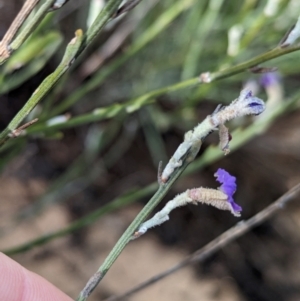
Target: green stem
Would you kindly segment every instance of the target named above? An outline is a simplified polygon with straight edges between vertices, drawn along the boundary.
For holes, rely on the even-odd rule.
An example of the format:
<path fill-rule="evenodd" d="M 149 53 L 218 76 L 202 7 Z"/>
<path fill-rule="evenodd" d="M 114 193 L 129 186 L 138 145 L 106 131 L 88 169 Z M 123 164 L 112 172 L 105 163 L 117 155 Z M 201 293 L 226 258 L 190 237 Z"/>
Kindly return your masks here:
<path fill-rule="evenodd" d="M 187 154 L 183 159 L 183 164 L 172 172 L 169 179 L 165 184 L 161 184 L 158 190 L 146 205 L 136 217 L 123 234 L 96 273 L 90 279 L 87 284 L 78 297 L 77 301 L 86 301 L 88 297 L 95 288 L 103 278 L 128 243 L 131 239 L 134 232 L 152 211 L 159 203 L 173 184 L 189 164 L 190 162 L 187 158 L 191 155 L 196 155 L 192 150 L 189 151 L 192 152 Z M 267 115 L 265 121 L 263 118 L 252 126 L 247 139 L 248 139 L 254 135 L 260 133 L 265 130 L 272 120 L 282 112 L 289 108 L 293 106 L 297 100 L 298 94 L 288 103 L 284 103 L 280 106 L 271 114 Z M 262 129 L 259 127 L 263 125 Z M 242 139 L 243 142 L 246 141 Z"/>
<path fill-rule="evenodd" d="M 160 185 L 157 191 L 145 206 L 136 217 L 123 234 L 109 254 L 94 276 L 88 282 L 86 286 L 82 291 L 76 300 L 79 301 L 86 301 L 90 294 L 105 275 L 118 257 L 125 247 L 130 241 L 134 232 L 139 226 L 153 210 L 160 202 L 169 190 L 170 188 L 187 166 L 189 163 L 185 159 L 183 165 L 174 171 L 167 183 Z"/>
<path fill-rule="evenodd" d="M 45 132 L 52 131 L 60 129 L 73 127 L 92 122 L 94 122 L 112 118 L 122 113 L 132 113 L 138 110 L 145 105 L 151 103 L 153 98 L 162 94 L 179 90 L 189 86 L 197 84 L 199 80 L 197 79 L 192 79 L 191 81 L 187 81 L 170 86 L 165 87 L 148 93 L 142 96 L 132 100 L 126 102 L 122 104 L 114 104 L 110 106 L 102 108 L 94 109 L 92 113 L 85 114 L 72 118 L 66 122 L 62 123 L 56 124 L 49 126 L 46 124 L 40 124 L 32 127 L 27 130 L 28 134 L 36 133 L 41 131 Z"/>
<path fill-rule="evenodd" d="M 89 29 L 88 29 L 82 44 L 78 52 L 76 57 L 78 57 L 82 52 L 86 48 L 93 42 L 99 33 L 109 20 L 114 13 L 115 13 L 122 2 L 122 0 L 111 0 L 107 2 L 107 3 L 103 8 Z"/>
<path fill-rule="evenodd" d="M 75 117 L 66 122 L 49 126 L 42 124 L 35 126 L 28 130 L 28 133 L 34 133 L 44 131 L 50 131 L 77 126 L 87 123 L 112 118 L 123 112 L 132 113 L 138 110 L 143 106 L 152 102 L 154 98 L 163 94 L 180 90 L 194 86 L 200 83 L 206 83 L 200 76 L 187 80 L 149 92 L 141 96 L 121 104 L 114 104 L 107 107 L 96 109 L 91 113 L 89 113 Z M 262 63 L 289 53 L 300 50 L 300 45 L 290 46 L 292 47 L 282 48 L 278 47 L 263 54 L 257 56 L 243 63 L 215 72 L 209 73 L 210 82 L 229 77 L 242 72 L 250 68 L 258 65 Z"/>
<path fill-rule="evenodd" d="M 6 128 L 1 132 L 0 137 L 0 146 L 4 144 L 9 138 L 9 134 L 15 130 L 24 119 L 31 111 L 36 105 L 50 90 L 59 80 L 70 67 L 73 62 L 81 44 L 83 39 L 83 34 L 81 30 L 77 30 L 75 33 L 75 36 L 68 45 L 63 58 L 57 69 L 44 80 L 39 87 L 33 94 L 23 107 L 11 121 Z"/>
<path fill-rule="evenodd" d="M 252 67 L 258 66 L 260 64 L 289 53 L 297 51 L 300 49 L 300 45 L 296 45 L 294 46 L 283 48 L 277 47 L 267 52 L 257 56 L 256 57 L 245 62 L 232 67 L 226 68 L 226 69 L 211 73 L 210 76 L 211 82 L 217 80 L 225 78 L 242 72 Z"/>
<path fill-rule="evenodd" d="M 110 18 L 117 10 L 122 0 L 110 0 L 101 11 L 96 19 L 92 25 L 84 36 L 83 35 L 81 30 L 76 30 L 76 39 L 71 41 L 68 46 L 62 61 L 55 71 L 51 75 L 46 78 L 24 106 L 13 119 L 4 131 L 1 132 L 0 137 L 0 146 L 4 144 L 9 137 L 8 135 L 17 128 L 17 127 L 36 105 L 49 91 L 58 81 L 65 73 L 69 68 L 73 62 L 87 46 L 91 44 L 97 35 L 101 30 Z M 52 3 L 56 0 L 48 0 L 44 5 Z M 21 34 L 25 36 L 25 33 Z M 38 13 L 35 15 L 39 15 Z"/>
<path fill-rule="evenodd" d="M 55 106 L 51 112 L 46 116 L 54 116 L 59 114 L 64 111 L 70 107 L 78 101 L 86 94 L 99 86 L 110 75 L 126 62 L 150 42 L 168 26 L 177 17 L 184 11 L 191 7 L 195 0 L 182 0 L 176 3 L 162 14 L 154 23 L 154 24 L 147 29 L 129 48 L 125 53 L 114 60 L 110 65 L 102 67 L 99 71 L 95 73 L 91 79 L 86 83 L 84 83 L 69 96 L 59 104 Z"/>
<path fill-rule="evenodd" d="M 76 57 L 80 55 L 80 54 L 87 46 L 91 44 L 101 30 L 110 18 L 115 12 L 118 8 L 122 1 L 123 0 L 110 0 L 107 4 L 101 11 L 91 27 L 88 30 Z M 47 13 L 56 0 L 46 0 L 45 2 L 34 15 L 25 26 L 24 28 L 13 42 L 11 43 L 10 47 L 13 51 L 19 48 L 40 22 Z M 0 64 L 3 64 L 7 59 L 0 59 Z"/>
<path fill-rule="evenodd" d="M 26 251 L 27 251 L 37 246 L 42 245 L 56 238 L 64 236 L 91 224 L 104 215 L 138 200 L 143 197 L 147 196 L 155 191 L 157 185 L 156 183 L 152 183 L 138 191 L 126 194 L 116 199 L 109 204 L 104 206 L 96 211 L 77 220 L 67 227 L 58 231 L 42 236 L 13 248 L 2 251 L 8 255 L 12 255 Z M 265 118 L 260 120 L 246 128 L 242 130 L 238 129 L 232 133 L 233 139 L 230 143 L 230 147 L 231 153 L 250 141 L 252 138 L 265 132 L 277 117 L 288 111 L 294 109 L 299 101 L 300 95 L 299 91 L 288 100 L 282 102 L 280 106 Z M 201 157 L 194 161 L 184 172 L 183 176 L 193 173 L 218 160 L 224 156 L 223 152 L 216 146 L 211 146 L 205 150 Z"/>
<path fill-rule="evenodd" d="M 146 187 L 135 192 L 127 194 L 117 198 L 109 204 L 86 216 L 74 222 L 67 227 L 58 231 L 45 235 L 21 245 L 4 251 L 5 254 L 12 255 L 29 250 L 36 246 L 44 244 L 54 239 L 68 234 L 94 222 L 102 216 L 114 210 L 118 209 L 152 193 L 158 185 L 155 182 Z M 264 118 L 258 120 L 250 126 L 242 130 L 238 129 L 232 133 L 233 139 L 230 144 L 231 153 L 246 143 L 252 138 L 265 132 L 277 117 L 288 111 L 295 109 L 300 97 L 300 91 L 292 96 L 289 100 L 284 101 L 271 113 Z M 220 151 L 219 147 L 211 146 L 205 150 L 201 157 L 196 160 L 185 170 L 184 175 L 193 173 L 214 162 L 223 156 L 223 152 Z"/>
<path fill-rule="evenodd" d="M 44 4 L 37 11 L 32 18 L 30 18 L 28 22 L 14 40 L 9 46 L 12 52 L 18 49 L 24 42 L 37 26 L 43 18 L 47 13 L 49 9 L 53 4 L 56 0 L 46 0 Z M 8 58 L 9 57 L 0 57 L 0 65 L 4 63 Z"/>
<path fill-rule="evenodd" d="M 82 86 L 52 110 L 48 116 L 55 116 L 67 109 L 78 101 L 87 93 L 99 86 L 106 78 L 138 51 L 154 38 L 165 26 L 169 24 L 169 21 L 174 19 L 180 12 L 188 8 L 192 3 L 187 2 L 183 3 L 179 2 L 176 6 L 169 10 L 148 30 L 140 41 L 133 45 L 127 53 L 112 63 L 112 65 L 103 68 L 97 73 L 93 77 L 90 81 Z M 284 48 L 279 47 L 265 53 L 247 61 L 247 62 L 236 65 L 211 74 L 211 81 L 231 76 L 241 72 L 249 68 L 272 59 L 300 49 L 300 45 Z M 189 79 L 168 87 L 150 92 L 140 98 L 146 97 L 146 95 L 151 96 L 157 96 L 167 92 L 169 88 L 171 92 L 174 91 L 189 87 L 203 82 L 199 81 L 198 77 Z M 163 24 L 161 20 L 164 20 Z M 168 20 L 168 22 L 164 21 Z"/>
<path fill-rule="evenodd" d="M 262 28 L 266 24 L 262 22 L 264 22 L 268 19 L 275 19 L 275 16 L 269 17 L 266 16 L 263 11 L 263 6 L 260 14 L 257 18 L 254 18 L 257 14 L 255 10 L 256 1 L 245 1 L 241 10 L 238 14 L 238 18 L 236 24 L 242 26 L 242 28 L 247 28 L 247 31 L 240 41 L 239 53 L 240 53 L 247 48 L 249 48 L 250 43 L 252 42 L 256 35 Z M 203 91 L 206 95 L 210 90 L 214 89 L 214 85 L 209 85 L 211 86 L 207 86 L 205 90 L 200 85 L 198 88 L 189 99 L 188 102 L 189 105 L 193 105 L 198 104 L 199 100 L 203 99 Z M 218 66 L 225 66 L 232 65 L 233 61 L 235 60 L 237 56 L 226 56 L 223 60 Z M 253 18 L 253 22 L 252 21 L 250 26 L 247 22 L 247 18 Z"/>

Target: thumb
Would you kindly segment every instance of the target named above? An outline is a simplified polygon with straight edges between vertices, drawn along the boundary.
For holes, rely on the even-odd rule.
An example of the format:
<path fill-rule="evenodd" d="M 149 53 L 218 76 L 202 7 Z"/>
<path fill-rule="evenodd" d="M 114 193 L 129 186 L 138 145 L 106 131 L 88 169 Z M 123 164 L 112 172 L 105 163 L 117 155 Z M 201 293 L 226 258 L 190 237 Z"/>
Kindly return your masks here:
<path fill-rule="evenodd" d="M 34 273 L 29 271 L 2 253 L 0 253 L 0 300 L 19 301 L 72 301 L 72 299 L 66 295 L 61 291 L 42 277 Z"/>

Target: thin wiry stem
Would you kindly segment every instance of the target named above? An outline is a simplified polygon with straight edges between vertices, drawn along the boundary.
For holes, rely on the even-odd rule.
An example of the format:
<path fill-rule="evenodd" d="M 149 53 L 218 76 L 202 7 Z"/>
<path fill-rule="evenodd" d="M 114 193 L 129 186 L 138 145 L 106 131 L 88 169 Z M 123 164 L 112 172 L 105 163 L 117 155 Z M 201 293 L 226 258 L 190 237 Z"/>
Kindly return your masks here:
<path fill-rule="evenodd" d="M 285 206 L 285 204 L 295 198 L 300 192 L 300 184 L 298 184 L 292 188 L 273 203 L 258 213 L 248 220 L 239 222 L 237 225 L 231 228 L 215 239 L 213 240 L 202 248 L 198 250 L 179 263 L 168 269 L 154 276 L 143 282 L 137 286 L 129 290 L 123 294 L 118 296 L 112 296 L 104 301 L 111 301 L 124 300 L 128 297 L 144 289 L 168 276 L 169 276 L 183 268 L 198 262 L 202 262 L 209 257 L 231 242 L 235 240 L 243 235 L 273 216 L 274 214 Z"/>
<path fill-rule="evenodd" d="M 92 25 L 88 30 L 86 34 L 82 44 L 77 55 L 77 57 L 81 54 L 83 50 L 89 46 L 95 39 L 99 33 L 110 19 L 115 13 L 120 5 L 122 1 L 123 0 L 111 0 L 107 2 L 107 3 L 102 9 L 101 11 Z"/>
<path fill-rule="evenodd" d="M 142 210 L 140 212 L 126 230 L 118 241 L 96 273 L 90 278 L 85 287 L 81 292 L 76 300 L 77 301 L 86 301 L 88 297 L 105 275 L 128 243 L 131 239 L 134 232 L 159 203 L 169 190 L 170 188 L 184 170 L 189 163 L 185 160 L 182 166 L 175 171 L 172 176 L 166 184 L 160 185 L 157 191 Z"/>
<path fill-rule="evenodd" d="M 0 146 L 4 144 L 8 139 L 10 132 L 14 131 L 24 119 L 44 96 L 45 96 L 65 73 L 74 61 L 86 47 L 90 45 L 108 21 L 118 8 L 122 0 L 109 0 L 96 19 L 85 35 L 79 30 L 76 31 L 76 39 L 71 41 L 68 46 L 62 61 L 55 71 L 44 80 L 24 106 L 13 119 L 6 128 L 0 135 Z M 47 0 L 33 18 L 37 18 L 37 16 L 44 5 L 52 5 L 55 0 Z M 26 30 L 27 26 L 11 45 L 14 50 L 13 46 Z M 44 14 L 41 14 L 38 20 L 40 20 Z M 33 30 L 28 28 L 28 34 Z M 29 26 L 32 22 L 29 22 Z M 0 59 L 0 65 L 1 63 L 1 57 Z"/>
<path fill-rule="evenodd" d="M 218 80 L 232 76 L 245 71 L 262 63 L 289 53 L 297 51 L 300 49 L 300 45 L 296 45 L 291 47 L 283 48 L 278 47 L 263 54 L 257 56 L 243 63 L 219 71 L 202 73 L 200 76 L 176 83 L 175 84 L 151 91 L 139 97 L 130 100 L 121 104 L 111 104 L 113 105 L 93 110 L 93 112 L 71 118 L 68 122 L 59 124 L 52 127 L 46 126 L 43 123 L 32 128 L 32 132 L 36 132 L 73 127 L 82 124 L 112 118 L 123 112 L 131 113 L 152 102 L 157 97 L 164 94 L 181 90 L 201 84 L 209 83 Z M 57 114 L 71 105 L 78 100 L 78 97 L 67 99 L 71 102 L 64 102 L 53 110 Z"/>
<path fill-rule="evenodd" d="M 8 45 L 4 45 L 5 47 L 9 47 L 9 55 L 4 55 L 0 52 L 0 65 L 4 63 L 9 57 L 11 53 L 19 48 L 33 31 L 47 13 L 49 9 L 53 4 L 56 0 L 46 0 L 36 13 L 34 15 L 24 27 L 14 40 L 9 44 Z M 26 19 L 22 20 L 24 22 L 25 20 Z M 34 7 L 33 5 L 32 10 Z"/>
<path fill-rule="evenodd" d="M 110 204 L 103 207 L 92 213 L 85 216 L 66 227 L 62 229 L 37 238 L 18 246 L 2 251 L 7 254 L 11 255 L 27 251 L 33 248 L 44 244 L 56 238 L 64 236 L 75 231 L 91 224 L 102 216 L 125 205 L 144 197 L 145 197 L 154 192 L 157 186 L 156 182 L 149 185 L 133 193 L 128 196 L 127 194 L 119 197 L 111 202 Z M 297 93 L 288 100 L 285 100 L 279 107 L 266 117 L 242 130 L 238 129 L 232 133 L 234 137 L 230 144 L 231 153 L 252 139 L 252 138 L 265 132 L 277 117 L 290 110 L 292 110 L 299 101 L 300 93 Z M 185 171 L 183 176 L 197 172 L 206 166 L 220 159 L 223 155 L 219 148 L 220 147 L 212 146 L 205 150 L 201 157 L 194 161 Z"/>
<path fill-rule="evenodd" d="M 180 144 L 163 171 L 159 176 L 159 188 L 149 201 L 128 227 L 108 255 L 103 263 L 96 272 L 90 279 L 76 301 L 86 301 L 88 297 L 106 274 L 129 242 L 134 238 L 133 234 L 152 211 L 158 205 L 174 183 L 185 169 L 194 159 L 201 147 L 203 140 L 214 130 L 221 124 L 238 117 L 243 116 L 261 114 L 264 110 L 264 102 L 252 95 L 251 91 L 247 90 L 243 90 L 237 99 L 223 109 L 214 111 L 212 115 L 208 115 L 205 119 L 192 130 L 187 132 L 184 137 L 184 141 Z"/>
<path fill-rule="evenodd" d="M 53 116 L 59 114 L 67 109 L 73 105 L 81 99 L 85 95 L 89 92 L 98 87 L 103 83 L 105 79 L 109 76 L 138 52 L 142 49 L 147 45 L 156 37 L 162 32 L 183 12 L 191 7 L 195 0 L 182 0 L 177 2 L 169 8 L 160 16 L 157 19 L 128 49 L 124 54 L 118 57 L 110 64 L 99 69 L 87 83 L 84 83 L 79 87 L 70 95 L 60 103 L 56 105 L 48 115 Z"/>
<path fill-rule="evenodd" d="M 10 44 L 20 28 L 26 20 L 28 16 L 32 11 L 38 3 L 41 0 L 27 0 L 24 4 L 20 11 L 7 31 L 4 36 L 0 43 L 0 57 L 7 58 L 10 56 Z"/>
<path fill-rule="evenodd" d="M 6 128 L 1 132 L 0 137 L 0 146 L 4 144 L 9 138 L 9 134 L 13 132 L 36 105 L 49 91 L 59 80 L 71 66 L 82 42 L 83 38 L 83 34 L 81 30 L 77 30 L 74 37 L 68 45 L 65 52 L 64 56 L 61 62 L 55 71 L 46 78 L 39 87 L 33 94 L 23 107 L 11 121 Z"/>

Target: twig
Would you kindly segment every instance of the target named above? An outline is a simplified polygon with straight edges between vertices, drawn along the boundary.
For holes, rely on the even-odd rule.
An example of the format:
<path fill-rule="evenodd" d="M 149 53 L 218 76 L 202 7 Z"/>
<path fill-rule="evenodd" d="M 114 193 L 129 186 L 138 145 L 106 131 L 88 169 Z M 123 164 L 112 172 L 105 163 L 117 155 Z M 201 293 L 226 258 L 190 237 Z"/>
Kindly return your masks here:
<path fill-rule="evenodd" d="M 175 18 L 179 16 L 182 12 L 190 8 L 196 0 L 181 0 L 178 1 L 163 13 L 129 48 L 124 55 L 122 55 L 115 59 L 112 64 L 111 64 L 106 67 L 102 66 L 99 71 L 95 73 L 91 79 L 85 83 L 81 84 L 79 88 L 77 89 L 70 95 L 60 103 L 55 106 L 52 110 L 48 116 L 53 116 L 57 115 L 61 113 L 70 107 L 78 101 L 85 95 L 89 92 L 98 87 L 105 79 L 132 57 L 139 51 L 144 47 L 165 29 L 169 25 L 173 22 Z"/>
<path fill-rule="evenodd" d="M 91 122 L 106 120 L 114 117 L 121 113 L 132 113 L 140 109 L 140 108 L 153 102 L 155 98 L 163 94 L 177 91 L 191 87 L 201 83 L 208 83 L 235 75 L 249 69 L 262 63 L 291 52 L 297 51 L 300 49 L 300 45 L 296 45 L 296 46 L 284 48 L 277 48 L 258 56 L 248 61 L 226 69 L 210 73 L 210 72 L 203 73 L 198 77 L 184 81 L 149 92 L 141 96 L 122 103 L 113 104 L 109 106 L 93 110 L 93 112 L 76 116 L 65 123 L 52 126 L 46 126 L 44 124 L 31 128 L 30 133 L 35 133 L 43 131 L 54 131 L 59 129 L 68 128 Z M 81 97 L 90 90 L 83 86 L 83 90 L 79 90 L 77 94 L 72 95 L 60 104 L 57 105 L 50 114 L 52 116 L 60 113 L 70 106 L 77 102 L 79 96 Z"/>
<path fill-rule="evenodd" d="M 106 274 L 99 271 L 97 271 L 90 279 L 87 283 L 83 290 L 81 291 L 80 295 L 79 300 L 86 300 L 96 287 L 102 279 L 104 276 Z"/>
<path fill-rule="evenodd" d="M 294 46 L 290 46 L 285 48 L 274 48 L 274 49 L 257 56 L 247 61 L 234 66 L 230 67 L 214 72 L 205 72 L 200 74 L 200 76 L 196 77 L 176 83 L 175 84 L 151 91 L 143 95 L 122 104 L 114 104 L 110 107 L 102 108 L 102 110 L 112 111 L 112 108 L 118 106 L 120 111 L 126 110 L 128 112 L 133 112 L 143 106 L 149 104 L 150 101 L 160 95 L 185 89 L 196 86 L 196 85 L 209 83 L 241 73 L 260 64 L 292 52 L 300 50 L 300 44 Z M 81 99 L 84 95 L 100 85 L 108 75 L 109 75 L 115 70 L 115 66 L 112 66 L 112 68 L 104 69 L 94 75 L 94 78 L 79 88 L 76 92 L 72 94 L 66 99 L 59 104 L 50 112 L 50 116 L 56 115 L 61 113 Z M 117 67 L 123 63 L 123 60 L 117 63 Z M 85 119 L 90 117 L 84 116 Z M 130 53 L 126 56 L 130 57 Z M 113 114 L 112 118 L 117 114 Z M 125 57 L 124 61 L 128 58 Z"/>
<path fill-rule="evenodd" d="M 108 255 L 101 266 L 98 268 L 97 272 L 101 274 L 101 280 L 109 270 L 113 264 L 117 259 L 123 250 L 133 237 L 133 234 L 152 211 L 158 205 L 174 183 L 186 168 L 195 158 L 201 147 L 203 140 L 221 124 L 223 124 L 228 121 L 241 116 L 261 114 L 264 109 L 264 102 L 252 95 L 251 91 L 247 90 L 243 90 L 237 99 L 223 109 L 208 116 L 192 130 L 187 132 L 184 137 L 184 141 L 180 144 L 172 157 L 166 166 L 162 174 L 162 179 L 158 189 L 142 210 L 139 213 L 128 227 Z M 81 293 L 76 301 L 86 301 L 89 294 L 85 290 L 85 294 Z"/>
<path fill-rule="evenodd" d="M 55 71 L 43 81 L 24 106 L 13 119 L 3 132 L 0 133 L 0 146 L 4 144 L 8 139 L 11 132 L 15 130 L 22 121 L 36 105 L 50 90 L 66 72 L 70 67 L 74 61 L 93 41 L 108 21 L 118 8 L 122 0 L 109 0 L 85 35 L 84 36 L 82 30 L 76 30 L 76 37 L 69 43 L 62 61 Z M 32 27 L 34 22 L 38 23 L 41 18 L 42 18 L 49 8 L 56 0 L 47 0 L 35 15 L 33 19 L 27 25 L 15 41 L 11 44 L 11 48 L 17 47 L 22 41 L 21 37 L 25 39 L 32 30 Z M 6 60 L 0 57 L 0 65 Z"/>
<path fill-rule="evenodd" d="M 1 132 L 0 137 L 0 146 L 4 144 L 9 138 L 9 134 L 14 132 L 22 121 L 30 112 L 35 106 L 49 91 L 59 80 L 71 66 L 78 51 L 81 45 L 83 38 L 83 34 L 81 30 L 77 30 L 75 33 L 75 36 L 68 45 L 63 58 L 56 70 L 45 79 L 24 106 L 12 120 L 6 128 L 6 129 Z"/>
<path fill-rule="evenodd" d="M 99 33 L 114 14 L 117 10 L 122 1 L 123 0 L 109 0 L 100 12 L 90 28 L 87 31 L 84 39 L 79 51 L 77 55 L 77 57 L 81 54 L 83 50 L 93 42 Z"/>
<path fill-rule="evenodd" d="M 185 160 L 181 167 L 175 170 L 168 182 L 163 185 L 160 185 L 156 192 L 145 206 L 135 218 L 123 234 L 109 254 L 103 263 L 99 268 L 97 272 L 101 273 L 101 279 L 103 278 L 125 247 L 128 244 L 132 237 L 132 235 L 137 228 L 146 218 L 149 214 L 159 203 L 169 190 L 170 188 L 187 166 L 190 163 Z M 86 301 L 88 296 L 86 290 L 84 296 L 81 292 L 76 301 Z"/>
<path fill-rule="evenodd" d="M 14 130 L 9 134 L 9 137 L 15 138 L 21 135 L 24 131 L 24 130 L 30 126 L 38 121 L 38 118 L 36 118 L 26 123 Z"/>
<path fill-rule="evenodd" d="M 95 20 L 92 25 L 88 28 L 86 33 L 83 39 L 79 49 L 75 57 L 76 58 L 92 43 L 103 28 L 116 12 L 122 2 L 122 0 L 109 0 L 100 12 Z M 68 0 L 58 0 L 54 1 L 52 0 L 53 4 L 55 1 L 56 9 L 61 7 L 61 6 L 65 5 Z"/>
<path fill-rule="evenodd" d="M 12 255 L 27 251 L 33 248 L 47 243 L 52 240 L 66 235 L 89 225 L 93 223 L 104 215 L 140 199 L 143 197 L 147 197 L 156 190 L 157 186 L 155 182 L 133 193 L 123 195 L 114 200 L 107 205 L 75 221 L 68 226 L 60 230 L 52 232 L 15 247 L 2 251 L 4 253 L 8 255 Z M 246 143 L 252 138 L 265 132 L 276 118 L 294 107 L 300 97 L 300 93 L 296 93 L 292 98 L 284 101 L 272 114 L 268 114 L 266 118 L 249 126 L 243 130 L 238 130 L 234 134 L 234 139 L 231 141 L 230 146 L 231 152 L 237 149 Z M 194 161 L 186 170 L 182 176 L 191 174 L 216 161 L 223 155 L 216 145 L 205 150 L 201 157 Z M 158 167 L 158 183 L 161 184 L 161 176 L 162 170 Z"/>
<path fill-rule="evenodd" d="M 0 43 L 0 57 L 7 59 L 10 55 L 11 51 L 10 50 L 10 46 L 9 46 L 12 40 L 15 36 L 22 25 L 28 16 L 29 15 L 40 0 L 27 0 L 24 4 L 20 11 L 7 31 L 2 40 Z"/>
<path fill-rule="evenodd" d="M 20 13 L 20 17 L 17 16 L 18 20 L 13 22 L 12 27 L 13 25 L 13 29 L 10 34 L 9 32 L 8 43 L 1 42 L 2 46 L 5 47 L 5 51 L 10 50 L 6 53 L 2 53 L 0 50 L 0 66 L 8 59 L 10 55 L 13 51 L 18 49 L 24 42 L 36 27 L 46 14 L 48 10 L 53 4 L 56 0 L 46 0 L 42 6 L 39 9 L 25 26 L 22 31 L 21 31 L 13 42 L 10 41 L 15 35 L 20 26 L 23 24 L 27 16 L 26 17 L 25 13 L 30 13 L 30 8 L 31 10 L 36 6 L 32 6 L 37 4 L 32 0 L 31 0 L 33 2 L 26 2 L 23 7 Z M 28 5 L 24 11 L 22 13 L 23 8 Z M 21 22 L 21 24 L 19 24 L 16 22 Z"/>
<path fill-rule="evenodd" d="M 231 228 L 215 239 L 213 240 L 202 248 L 198 250 L 179 263 L 161 273 L 154 276 L 143 282 L 137 286 L 129 290 L 123 294 L 118 296 L 112 296 L 104 301 L 112 301 L 123 300 L 128 297 L 144 289 L 181 269 L 197 262 L 202 262 L 210 256 L 215 253 L 228 244 L 248 232 L 254 227 L 259 225 L 274 215 L 278 211 L 284 207 L 286 203 L 290 201 L 299 194 L 300 190 L 300 184 L 298 184 L 292 188 L 273 203 L 246 221 L 241 221 L 235 226 Z"/>

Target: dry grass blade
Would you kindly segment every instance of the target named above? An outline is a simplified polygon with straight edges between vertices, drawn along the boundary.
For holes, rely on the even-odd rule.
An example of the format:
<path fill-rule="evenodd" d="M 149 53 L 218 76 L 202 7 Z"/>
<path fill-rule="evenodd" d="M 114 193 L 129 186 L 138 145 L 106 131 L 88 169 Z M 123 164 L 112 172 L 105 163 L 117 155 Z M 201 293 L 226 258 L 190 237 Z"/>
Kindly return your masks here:
<path fill-rule="evenodd" d="M 22 8 L 16 17 L 8 30 L 0 43 L 0 57 L 7 58 L 10 56 L 10 48 L 9 46 L 11 42 L 17 33 L 20 28 L 23 24 L 29 15 L 39 2 L 41 0 L 27 0 L 24 4 Z"/>

